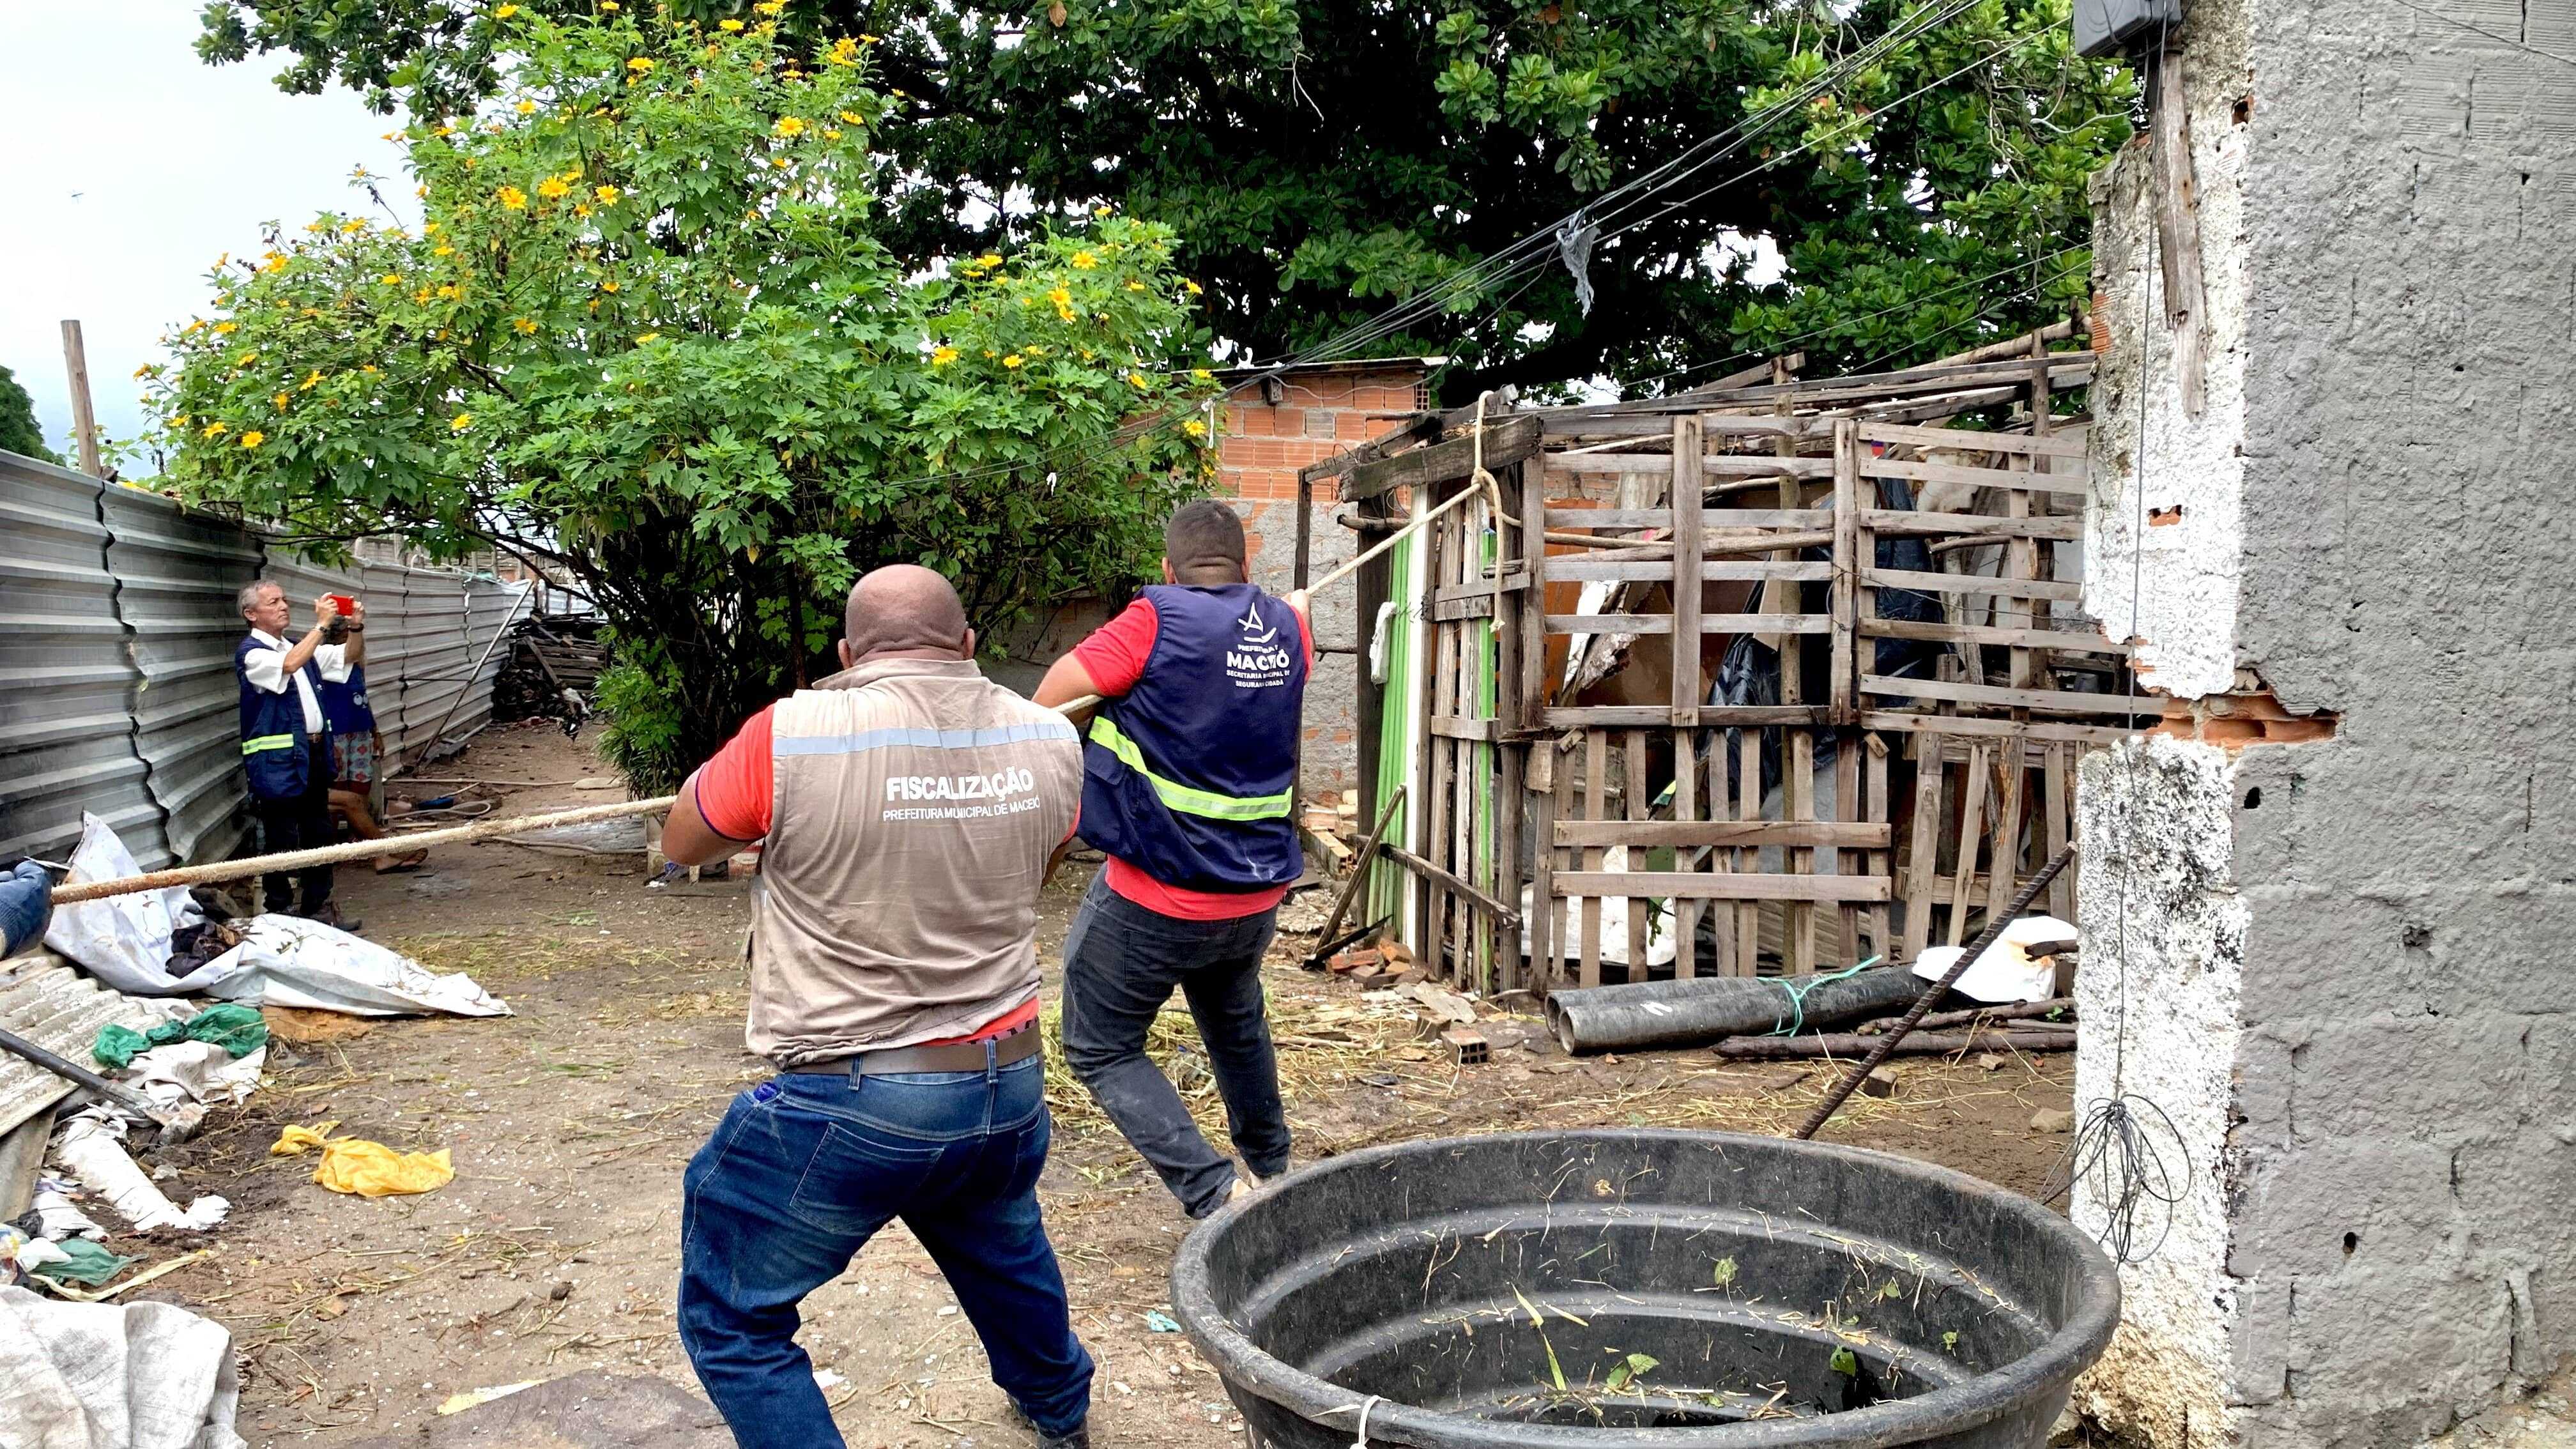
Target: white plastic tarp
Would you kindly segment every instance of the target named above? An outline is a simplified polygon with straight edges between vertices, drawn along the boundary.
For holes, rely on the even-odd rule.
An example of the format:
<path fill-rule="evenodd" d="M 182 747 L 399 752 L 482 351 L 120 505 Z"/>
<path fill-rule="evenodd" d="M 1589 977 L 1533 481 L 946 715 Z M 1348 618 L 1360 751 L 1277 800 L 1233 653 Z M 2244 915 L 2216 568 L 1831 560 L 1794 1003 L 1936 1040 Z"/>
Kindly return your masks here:
<path fill-rule="evenodd" d="M 56 911 L 45 943 L 115 990 L 131 995 L 203 994 L 247 1004 L 322 1009 L 361 1015 L 394 1015 L 439 1012 L 476 1016 L 510 1015 L 508 1007 L 463 974 L 438 975 L 401 954 L 334 927 L 283 914 L 264 914 L 241 924 L 244 940 L 185 975 L 175 978 L 166 970 L 175 929 L 203 918 L 185 890 L 173 889 L 68 905 Z M 114 830 L 96 816 L 84 816 L 84 836 L 70 863 L 69 882 L 120 878 L 139 871 Z"/>
<path fill-rule="evenodd" d="M 246 1449 L 234 1426 L 240 1392 L 230 1332 L 221 1325 L 173 1304 L 150 1302 L 118 1305 L 56 1302 L 25 1288 L 0 1286 L 0 1446 L 11 1449 Z"/>

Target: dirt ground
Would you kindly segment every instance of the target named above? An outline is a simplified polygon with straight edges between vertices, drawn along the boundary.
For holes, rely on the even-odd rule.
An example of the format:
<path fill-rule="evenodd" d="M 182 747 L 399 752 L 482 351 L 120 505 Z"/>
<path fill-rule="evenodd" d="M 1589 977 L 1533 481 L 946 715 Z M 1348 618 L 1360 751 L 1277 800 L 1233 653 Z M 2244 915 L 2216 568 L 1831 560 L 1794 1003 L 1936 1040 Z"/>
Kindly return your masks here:
<path fill-rule="evenodd" d="M 441 851 L 416 875 L 342 872 L 341 901 L 369 935 L 442 970 L 466 970 L 515 1009 L 511 1018 L 392 1020 L 343 1043 L 274 1049 L 261 1093 L 161 1160 L 181 1168 L 170 1195 L 226 1194 L 234 1215 L 206 1240 L 216 1253 L 139 1291 L 212 1314 L 234 1330 L 247 1376 L 240 1430 L 254 1444 L 344 1444 L 423 1423 L 451 1394 L 599 1368 L 651 1372 L 694 1387 L 673 1319 L 681 1169 L 735 1093 L 767 1074 L 742 1048 L 744 881 L 646 886 L 641 857 L 491 842 Z M 1774 1090 L 1780 1067 L 1729 1068 L 1698 1052 L 1568 1061 L 1533 1028 L 1488 1065 L 1459 1069 L 1421 1039 L 1409 1007 L 1295 968 L 1312 940 L 1282 936 L 1269 986 L 1300 1160 L 1406 1138 L 1542 1127 L 1681 1125 L 1777 1133 L 1796 1121 L 1824 1090 L 1824 1071 Z M 1178 1334 L 1151 1331 L 1146 1315 L 1167 1306 L 1167 1262 L 1188 1221 L 1060 1069 L 1050 1072 L 1057 1142 L 1041 1190 L 1084 1340 L 1099 1363 L 1093 1425 L 1103 1447 L 1218 1444 L 1238 1425 L 1214 1376 Z M 854 1446 L 1021 1445 L 972 1335 L 922 1249 L 896 1226 L 806 1304 L 805 1342 Z M 2030 1132 L 2034 1111 L 2069 1106 L 2071 1057 L 1993 1067 L 1915 1058 L 1893 1100 L 1855 1098 L 1825 1136 L 1930 1159 L 2027 1193 L 2040 1190 L 2067 1139 Z M 328 1120 L 401 1149 L 451 1151 L 457 1180 L 432 1194 L 370 1201 L 313 1185 L 311 1159 L 266 1155 L 282 1126 Z M 491 729 L 433 775 L 546 785 L 480 792 L 514 814 L 620 798 L 571 783 L 603 772 L 585 747 L 542 723 Z M 1083 874 L 1068 869 L 1048 896 L 1040 941 L 1051 979 Z M 1204 1072 L 1184 1057 L 1178 1070 L 1205 1110 L 1216 1107 Z M 449 786 L 400 784 L 395 792 L 421 799 Z"/>

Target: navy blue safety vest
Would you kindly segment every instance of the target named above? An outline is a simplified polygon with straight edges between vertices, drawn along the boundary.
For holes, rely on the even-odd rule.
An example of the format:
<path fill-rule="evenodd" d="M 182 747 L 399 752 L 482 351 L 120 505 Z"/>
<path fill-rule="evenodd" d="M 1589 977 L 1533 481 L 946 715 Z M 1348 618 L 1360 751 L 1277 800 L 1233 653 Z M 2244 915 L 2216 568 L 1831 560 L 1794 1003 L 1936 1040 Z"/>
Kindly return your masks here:
<path fill-rule="evenodd" d="M 377 728 L 368 699 L 362 666 L 352 666 L 347 681 L 335 683 L 324 679 L 317 687 L 317 694 L 325 719 L 327 732 L 334 735 L 373 733 Z"/>
<path fill-rule="evenodd" d="M 274 694 L 255 688 L 249 681 L 244 662 L 249 653 L 270 647 L 247 635 L 236 647 L 236 672 L 239 695 L 239 726 L 244 764 L 253 798 L 266 800 L 291 799 L 304 793 L 309 767 L 309 746 L 299 692 L 290 684 L 284 692 Z M 319 695 L 322 683 L 317 667 L 309 659 L 302 670 Z"/>
<path fill-rule="evenodd" d="M 1102 706 L 1089 727 L 1080 833 L 1091 844 L 1169 886 L 1202 891 L 1249 893 L 1298 879 L 1305 863 L 1290 814 L 1307 665 L 1299 621 L 1289 605 L 1249 584 L 1221 586 L 1154 585 L 1143 591 L 1157 613 L 1157 636 L 1141 677 L 1131 692 Z"/>

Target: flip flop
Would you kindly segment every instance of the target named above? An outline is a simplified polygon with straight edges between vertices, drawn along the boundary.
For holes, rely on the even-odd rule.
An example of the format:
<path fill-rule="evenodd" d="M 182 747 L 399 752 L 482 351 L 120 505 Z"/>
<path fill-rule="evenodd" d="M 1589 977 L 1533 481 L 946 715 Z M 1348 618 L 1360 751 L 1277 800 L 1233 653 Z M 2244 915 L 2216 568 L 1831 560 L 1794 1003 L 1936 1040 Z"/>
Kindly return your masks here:
<path fill-rule="evenodd" d="M 406 873 L 417 870 L 425 862 L 428 853 L 425 848 L 413 852 L 408 855 L 394 858 L 390 863 L 380 863 L 376 868 L 376 873 L 381 874 Z"/>

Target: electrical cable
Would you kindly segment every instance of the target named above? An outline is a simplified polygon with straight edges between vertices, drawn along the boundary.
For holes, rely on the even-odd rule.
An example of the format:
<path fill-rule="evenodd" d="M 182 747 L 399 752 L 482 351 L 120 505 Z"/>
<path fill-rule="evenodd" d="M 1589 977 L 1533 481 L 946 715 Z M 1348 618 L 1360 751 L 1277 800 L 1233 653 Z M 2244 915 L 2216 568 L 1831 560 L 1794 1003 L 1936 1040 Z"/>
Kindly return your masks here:
<path fill-rule="evenodd" d="M 2196 1172 L 2187 1142 L 2168 1114 L 2150 1098 L 2129 1094 L 2125 1089 L 2132 863 L 2124 861 L 2118 871 L 2112 1078 L 2109 1095 L 2086 1104 L 2046 1200 L 2068 1196 L 2080 1181 L 2090 1187 L 2104 1218 L 2096 1240 L 2121 1264 L 2146 1261 L 2161 1250 Z M 2159 262 L 2157 228 L 2147 224 L 2138 292 L 2137 465 L 2130 478 L 2136 497 L 2132 523 L 2129 640 L 2141 638 L 2144 540 L 2146 536 L 2152 341 L 2156 278 Z M 2144 746 L 2133 740 L 2123 768 L 2127 776 L 2118 835 L 2125 843 L 2138 841 L 2136 751 Z M 2159 24 L 2154 55 L 2157 66 L 2180 63 L 2166 48 L 2168 26 Z M 2130 673 L 2130 728 L 2135 729 L 2142 700 L 2134 661 Z M 2141 1247 L 2139 1219 L 2152 1208 L 2162 1209 L 2154 1236 Z M 2141 195 L 2151 208 L 2159 175 L 2151 164 Z M 2180 1182 L 2167 1162 L 2168 1151 L 2179 1162 Z"/>

